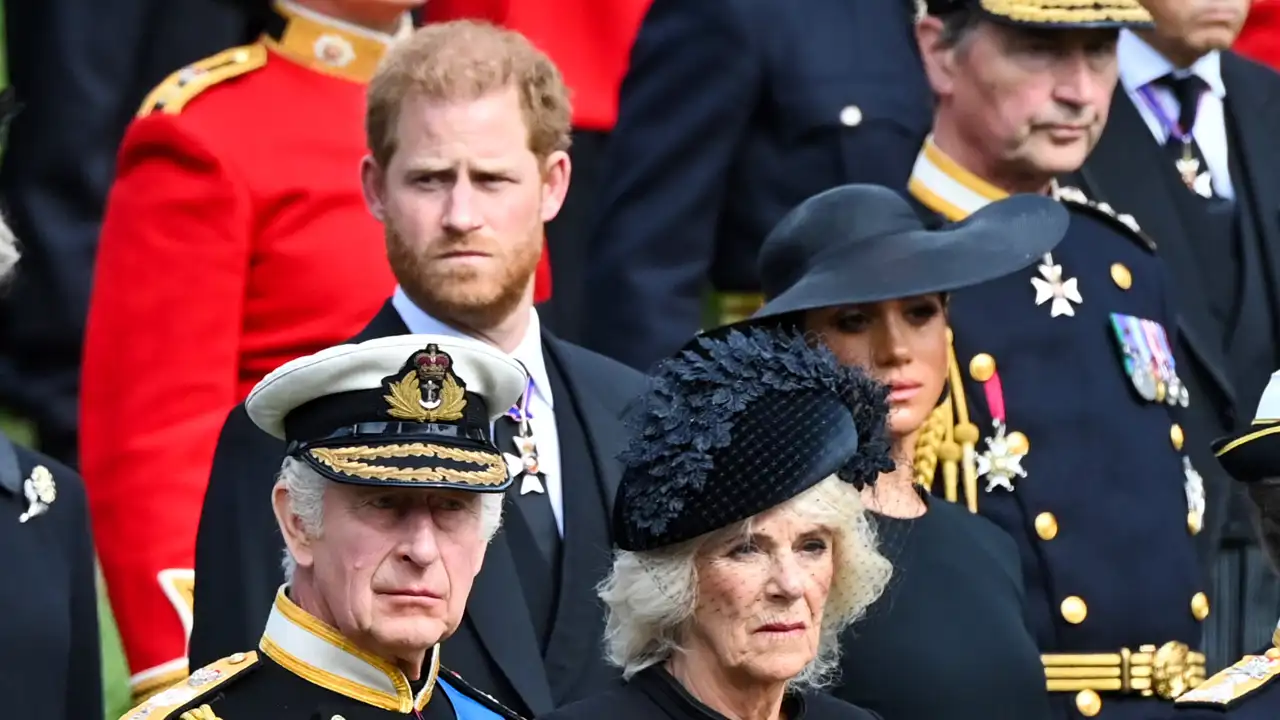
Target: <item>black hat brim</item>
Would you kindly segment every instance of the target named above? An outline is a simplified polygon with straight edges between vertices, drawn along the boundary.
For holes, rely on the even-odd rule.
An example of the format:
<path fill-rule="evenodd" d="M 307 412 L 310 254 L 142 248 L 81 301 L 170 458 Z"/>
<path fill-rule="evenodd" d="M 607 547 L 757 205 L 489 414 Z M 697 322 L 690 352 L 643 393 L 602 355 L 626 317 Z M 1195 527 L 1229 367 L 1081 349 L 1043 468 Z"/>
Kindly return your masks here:
<path fill-rule="evenodd" d="M 443 441 L 437 437 L 414 438 L 401 436 L 348 441 L 334 440 L 307 445 L 294 454 L 314 470 L 329 480 L 345 484 L 426 489 L 454 489 L 478 493 L 497 493 L 506 491 L 513 482 L 502 454 L 490 444 L 461 438 L 454 441 Z"/>
<path fill-rule="evenodd" d="M 832 246 L 828 258 L 815 260 L 816 269 L 769 301 L 745 322 L 754 324 L 762 320 L 819 308 L 878 302 L 963 289 L 1022 270 L 1055 248 L 1065 235 L 1071 219 L 1066 209 L 1039 196 L 1013 196 L 978 210 L 963 221 L 935 230 L 919 229 L 884 237 L 845 249 L 838 244 Z"/>
<path fill-rule="evenodd" d="M 1237 481 L 1251 483 L 1268 478 L 1280 477 L 1280 423 L 1268 423 L 1252 426 L 1249 431 L 1216 440 L 1212 447 L 1221 465 Z"/>

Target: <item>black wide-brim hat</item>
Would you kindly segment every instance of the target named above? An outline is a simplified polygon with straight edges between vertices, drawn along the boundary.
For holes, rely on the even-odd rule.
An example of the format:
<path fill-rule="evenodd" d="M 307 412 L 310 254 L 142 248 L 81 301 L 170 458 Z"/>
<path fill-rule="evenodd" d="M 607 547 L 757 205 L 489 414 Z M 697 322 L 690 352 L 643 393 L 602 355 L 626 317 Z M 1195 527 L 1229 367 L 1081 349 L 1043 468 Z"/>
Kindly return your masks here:
<path fill-rule="evenodd" d="M 1248 430 L 1215 441 L 1212 447 L 1221 465 L 1235 479 L 1241 482 L 1250 483 L 1269 478 L 1280 478 L 1280 372 L 1273 374 L 1260 400 L 1254 421 Z"/>
<path fill-rule="evenodd" d="M 260 429 L 288 444 L 287 452 L 332 481 L 351 484 L 423 488 L 449 488 L 478 492 L 503 492 L 512 482 L 505 459 L 492 440 L 491 424 L 519 401 L 529 377 L 520 362 L 481 342 L 442 335 L 403 335 L 332 347 L 285 364 L 259 381 L 244 403 L 249 417 Z"/>
<path fill-rule="evenodd" d="M 1146 29 L 1154 26 L 1153 16 L 1136 0 L 926 0 L 929 14 L 939 16 L 967 8 L 975 10 L 982 16 L 1003 24 L 1032 29 Z"/>
<path fill-rule="evenodd" d="M 812 309 L 877 302 L 963 289 L 1024 269 L 1053 249 L 1064 238 L 1070 221 L 1068 212 L 1055 200 L 1035 195 L 1017 195 L 989 204 L 962 221 L 931 230 L 904 196 L 887 188 L 873 185 L 844 185 L 814 195 L 789 212 L 768 235 L 761 248 L 758 266 L 766 304 L 744 322 L 750 323 Z"/>
<path fill-rule="evenodd" d="M 635 434 L 628 449 L 620 457 L 625 467 L 614 507 L 613 527 L 616 545 L 626 551 L 650 551 L 687 541 L 747 519 L 782 504 L 834 475 L 856 486 L 874 482 L 880 473 L 892 469 L 887 434 L 887 389 L 855 368 L 843 366 L 824 346 L 811 347 L 802 335 L 779 328 L 747 328 L 699 338 L 695 347 L 659 364 L 651 377 L 649 391 L 631 408 L 628 421 Z"/>

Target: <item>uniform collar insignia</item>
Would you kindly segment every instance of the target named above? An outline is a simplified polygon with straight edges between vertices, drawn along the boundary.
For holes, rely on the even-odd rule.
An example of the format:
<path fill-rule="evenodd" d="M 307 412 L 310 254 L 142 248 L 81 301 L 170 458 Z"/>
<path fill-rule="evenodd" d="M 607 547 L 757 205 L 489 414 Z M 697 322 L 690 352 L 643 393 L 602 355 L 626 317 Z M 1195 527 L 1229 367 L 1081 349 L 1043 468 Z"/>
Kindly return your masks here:
<path fill-rule="evenodd" d="M 962 220 L 988 204 L 1009 197 L 1008 193 L 983 180 L 961 166 L 938 147 L 930 135 L 915 161 L 908 187 L 910 193 L 924 205 L 953 222 Z"/>
<path fill-rule="evenodd" d="M 263 42 L 277 53 L 297 63 L 316 71 L 360 83 L 367 83 L 372 77 L 382 57 L 393 42 L 412 31 L 412 22 L 407 12 L 402 20 L 401 29 L 394 35 L 377 32 L 329 17 L 299 6 L 289 0 L 275 0 L 274 11 L 284 21 L 282 30 L 278 33 L 270 32 L 263 36 Z"/>
<path fill-rule="evenodd" d="M 408 714 L 426 707 L 436 686 L 439 669 L 439 644 L 431 652 L 427 683 L 415 696 L 406 676 L 395 666 L 357 647 L 333 628 L 306 612 L 290 600 L 282 587 L 278 593 L 258 648 L 281 667 L 316 685 L 366 704 L 394 712 Z"/>

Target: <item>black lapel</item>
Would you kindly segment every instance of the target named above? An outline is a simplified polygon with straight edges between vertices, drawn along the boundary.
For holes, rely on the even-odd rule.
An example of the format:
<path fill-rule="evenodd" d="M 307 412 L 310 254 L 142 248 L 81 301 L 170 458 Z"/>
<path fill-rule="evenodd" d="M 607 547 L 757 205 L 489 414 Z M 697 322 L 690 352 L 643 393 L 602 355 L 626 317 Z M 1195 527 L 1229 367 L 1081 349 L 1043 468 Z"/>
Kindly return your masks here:
<path fill-rule="evenodd" d="M 1280 142 L 1275 135 L 1280 125 L 1280 81 L 1271 71 L 1257 66 L 1231 52 L 1223 52 L 1221 62 L 1222 77 L 1227 89 L 1226 105 L 1228 122 L 1234 125 L 1238 146 L 1232 149 L 1233 181 L 1238 199 L 1245 199 L 1253 225 L 1259 235 L 1264 271 L 1272 304 L 1280 304 L 1280 241 Z M 1276 327 L 1277 337 L 1280 337 L 1280 327 Z M 1233 176 L 1238 167 L 1240 177 Z"/>
<path fill-rule="evenodd" d="M 357 343 L 380 338 L 409 334 L 409 329 L 390 300 L 387 300 L 374 317 L 350 342 Z"/>
<path fill-rule="evenodd" d="M 543 342 L 546 353 L 561 369 L 569 394 L 569 400 L 575 404 L 583 423 L 583 427 L 597 468 L 597 477 L 609 509 L 613 506 L 622 472 L 618 456 L 625 448 L 628 440 L 623 426 L 616 413 L 609 411 L 593 397 L 591 382 L 609 382 L 609 378 L 588 378 L 574 362 L 571 356 L 572 348 L 544 329 Z"/>
<path fill-rule="evenodd" d="M 607 573 L 612 563 L 612 544 L 608 521 L 612 504 L 606 497 L 602 468 L 619 463 L 614 459 L 602 458 L 589 434 L 592 425 L 603 421 L 599 416 L 583 414 L 581 398 L 593 396 L 591 392 L 575 392 L 569 387 L 576 377 L 582 384 L 583 368 L 573 368 L 554 356 L 544 338 L 543 348 L 549 367 L 557 407 L 556 418 L 560 443 L 561 477 L 565 529 L 557 608 L 545 658 L 546 670 L 555 698 L 565 697 L 583 672 L 595 665 L 604 625 L 602 605 L 595 593 L 595 586 Z"/>
<path fill-rule="evenodd" d="M 1170 271 L 1172 296 L 1177 304 L 1180 335 L 1229 400 L 1234 401 L 1234 390 L 1230 382 L 1217 324 L 1210 315 L 1199 277 L 1199 269 L 1191 244 L 1193 239 L 1187 231 L 1177 204 L 1185 199 L 1176 194 L 1184 191 L 1174 169 L 1124 89 L 1117 87 L 1108 122 L 1098 144 L 1079 173 L 1091 198 L 1111 205 L 1119 212 L 1134 214 L 1146 233 L 1157 243 L 1157 251 Z"/>
<path fill-rule="evenodd" d="M 535 716 L 550 712 L 554 706 L 539 647 L 528 613 L 524 611 L 521 587 L 514 560 L 505 532 L 499 532 L 488 548 L 481 570 L 477 575 L 469 598 L 465 620 L 472 626 L 488 654 Z"/>

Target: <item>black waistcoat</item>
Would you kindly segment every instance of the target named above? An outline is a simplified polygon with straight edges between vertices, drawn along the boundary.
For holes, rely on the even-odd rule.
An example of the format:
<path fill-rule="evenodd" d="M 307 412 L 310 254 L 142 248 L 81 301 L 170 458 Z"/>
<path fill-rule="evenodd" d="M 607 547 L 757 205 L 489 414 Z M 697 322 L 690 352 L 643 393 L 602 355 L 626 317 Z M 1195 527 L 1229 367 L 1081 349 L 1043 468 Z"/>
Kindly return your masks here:
<path fill-rule="evenodd" d="M 544 662 L 553 697 L 558 706 L 568 699 L 585 696 L 579 689 L 594 687 L 614 678 L 617 672 L 604 664 L 601 651 L 604 625 L 603 605 L 596 595 L 595 586 L 604 578 L 612 564 L 612 540 L 608 525 L 609 509 L 599 479 L 601 475 L 590 447 L 583 416 L 555 358 L 544 352 L 553 397 L 559 446 L 564 525 L 559 593 Z"/>

